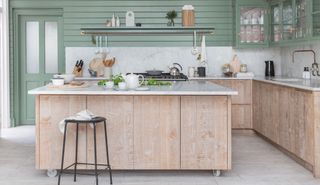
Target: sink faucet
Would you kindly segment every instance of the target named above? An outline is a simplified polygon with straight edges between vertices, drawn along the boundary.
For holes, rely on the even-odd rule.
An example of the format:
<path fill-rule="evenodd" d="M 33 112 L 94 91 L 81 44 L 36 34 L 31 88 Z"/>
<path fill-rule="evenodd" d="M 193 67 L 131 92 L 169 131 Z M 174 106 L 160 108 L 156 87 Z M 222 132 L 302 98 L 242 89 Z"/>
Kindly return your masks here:
<path fill-rule="evenodd" d="M 312 75 L 315 76 L 320 76 L 319 64 L 316 61 L 316 54 L 314 50 L 296 50 L 293 52 L 292 59 L 293 64 L 295 61 L 295 54 L 298 53 L 304 53 L 308 52 L 313 54 L 314 60 L 312 66 Z"/>

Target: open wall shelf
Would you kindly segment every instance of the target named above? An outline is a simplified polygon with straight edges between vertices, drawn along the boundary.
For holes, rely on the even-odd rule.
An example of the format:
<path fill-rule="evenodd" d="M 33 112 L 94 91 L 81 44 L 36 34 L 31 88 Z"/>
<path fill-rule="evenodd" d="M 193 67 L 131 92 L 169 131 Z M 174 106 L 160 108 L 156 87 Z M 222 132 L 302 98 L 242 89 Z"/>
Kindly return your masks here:
<path fill-rule="evenodd" d="M 187 35 L 200 34 L 204 35 L 213 34 L 215 29 L 212 27 L 119 27 L 111 27 L 109 28 L 81 28 L 81 35 L 93 35 L 100 36 L 98 35 L 110 36 L 115 35 L 113 36 L 130 35 Z"/>

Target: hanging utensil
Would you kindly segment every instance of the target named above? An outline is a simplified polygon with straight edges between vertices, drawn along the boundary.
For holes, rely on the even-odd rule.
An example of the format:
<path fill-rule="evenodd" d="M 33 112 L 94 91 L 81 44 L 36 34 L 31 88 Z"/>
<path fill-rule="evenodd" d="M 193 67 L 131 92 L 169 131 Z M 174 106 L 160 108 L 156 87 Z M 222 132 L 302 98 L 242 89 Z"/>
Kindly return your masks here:
<path fill-rule="evenodd" d="M 193 36 L 193 47 L 191 51 L 192 54 L 195 55 L 199 54 L 199 51 L 197 47 L 197 35 L 196 31 L 194 31 Z"/>

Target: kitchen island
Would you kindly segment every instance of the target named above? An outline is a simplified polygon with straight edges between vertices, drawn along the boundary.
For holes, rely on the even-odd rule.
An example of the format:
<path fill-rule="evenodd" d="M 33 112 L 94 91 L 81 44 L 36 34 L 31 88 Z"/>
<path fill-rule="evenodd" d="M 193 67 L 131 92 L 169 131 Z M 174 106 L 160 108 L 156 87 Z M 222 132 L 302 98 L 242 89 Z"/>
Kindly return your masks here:
<path fill-rule="evenodd" d="M 107 124 L 109 145 L 111 165 L 113 169 L 128 170 L 231 170 L 231 95 L 238 95 L 236 91 L 211 83 L 203 81 L 188 81 L 184 82 L 176 82 L 169 86 L 162 86 L 150 87 L 150 91 L 128 91 L 106 90 L 96 85 L 92 84 L 85 88 L 65 89 L 52 89 L 44 86 L 28 92 L 36 97 L 36 169 L 59 169 L 63 135 L 59 129 L 59 122 L 65 118 L 86 109 L 97 115 L 108 118 Z M 93 162 L 93 135 L 91 126 L 80 126 L 78 160 L 84 162 Z M 66 166 L 74 162 L 75 127 L 69 126 L 66 146 Z M 106 162 L 102 129 L 98 128 L 98 163 Z M 85 165 L 82 169 L 89 169 Z"/>

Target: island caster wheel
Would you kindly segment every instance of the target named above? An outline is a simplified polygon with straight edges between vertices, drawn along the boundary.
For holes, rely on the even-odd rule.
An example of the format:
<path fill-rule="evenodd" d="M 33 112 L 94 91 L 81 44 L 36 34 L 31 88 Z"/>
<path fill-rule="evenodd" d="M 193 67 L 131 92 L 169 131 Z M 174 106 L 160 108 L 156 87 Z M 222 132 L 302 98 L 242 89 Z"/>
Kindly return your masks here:
<path fill-rule="evenodd" d="M 58 172 L 57 171 L 57 170 L 48 169 L 47 172 L 47 176 L 53 178 L 51 177 L 56 177 Z"/>
<path fill-rule="evenodd" d="M 220 177 L 221 175 L 221 171 L 219 170 L 213 170 L 213 176 L 216 177 Z"/>

